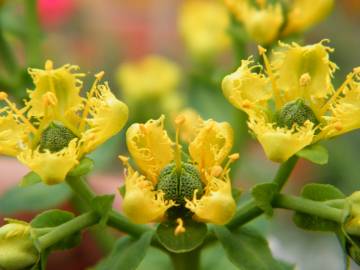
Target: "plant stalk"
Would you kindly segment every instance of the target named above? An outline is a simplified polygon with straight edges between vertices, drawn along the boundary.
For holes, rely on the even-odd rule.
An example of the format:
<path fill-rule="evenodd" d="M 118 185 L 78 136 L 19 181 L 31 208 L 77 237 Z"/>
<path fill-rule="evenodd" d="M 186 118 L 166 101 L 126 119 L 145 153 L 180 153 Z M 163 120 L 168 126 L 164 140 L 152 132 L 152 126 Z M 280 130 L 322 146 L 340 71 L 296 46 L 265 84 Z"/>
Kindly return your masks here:
<path fill-rule="evenodd" d="M 141 225 L 136 225 L 131 222 L 125 217 L 115 210 L 111 210 L 109 214 L 108 225 L 121 231 L 129 234 L 135 237 L 139 236 L 150 229 L 149 227 Z M 87 205 L 87 206 L 91 208 L 91 204 L 92 200 L 97 196 L 91 189 L 84 179 L 83 177 L 67 177 L 66 182 L 71 187 L 75 194 L 77 194 Z"/>
<path fill-rule="evenodd" d="M 245 224 L 250 221 L 261 215 L 264 212 L 259 208 L 257 207 L 255 201 L 251 199 L 239 207 L 233 218 L 226 226 L 230 229 L 234 229 Z M 280 166 L 274 179 L 272 182 L 277 184 L 278 190 L 276 191 L 280 192 L 283 187 L 286 183 L 288 179 L 298 160 L 298 157 L 294 155 L 285 162 Z"/>

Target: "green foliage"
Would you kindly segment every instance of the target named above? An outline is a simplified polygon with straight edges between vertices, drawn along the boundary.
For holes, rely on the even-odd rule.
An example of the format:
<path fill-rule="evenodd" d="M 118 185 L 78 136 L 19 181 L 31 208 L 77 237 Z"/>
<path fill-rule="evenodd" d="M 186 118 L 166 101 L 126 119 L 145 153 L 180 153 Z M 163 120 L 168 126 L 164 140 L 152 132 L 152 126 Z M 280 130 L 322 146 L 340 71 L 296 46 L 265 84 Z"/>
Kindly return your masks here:
<path fill-rule="evenodd" d="M 344 199 L 345 195 L 339 190 L 335 187 L 331 185 L 327 184 L 321 184 L 313 183 L 304 186 L 301 193 L 302 197 L 316 201 L 324 201 L 338 199 Z M 299 227 L 306 230 L 321 231 L 337 231 L 339 228 L 339 224 L 333 221 L 326 220 L 315 216 L 297 212 L 293 218 L 294 223 Z"/>
<path fill-rule="evenodd" d="M 278 185 L 274 183 L 262 183 L 264 184 L 259 184 L 254 186 L 251 191 L 251 193 L 254 199 L 257 206 L 264 211 L 264 213 L 268 216 L 272 216 L 273 214 L 272 201 L 274 197 L 278 192 Z"/>
<path fill-rule="evenodd" d="M 286 268 L 273 257 L 267 243 L 266 239 L 255 231 L 247 228 L 241 228 L 234 231 L 231 231 L 224 227 L 220 226 L 216 226 L 214 229 L 216 235 L 223 247 L 229 260 L 241 270 L 277 270 L 292 269 L 290 268 Z"/>
<path fill-rule="evenodd" d="M 175 236 L 174 232 L 177 225 L 174 221 L 170 221 L 164 222 L 158 225 L 156 232 L 156 236 L 160 243 L 168 250 L 175 253 L 181 253 L 188 252 L 195 249 L 202 244 L 207 234 L 207 228 L 206 224 L 202 223 L 196 222 L 190 219 L 185 219 L 184 224 L 186 230 L 185 232 Z"/>
<path fill-rule="evenodd" d="M 31 171 L 32 172 L 27 173 L 22 179 L 19 186 L 22 187 L 27 187 L 41 182 L 41 177 L 37 174 L 36 173 Z"/>
<path fill-rule="evenodd" d="M 133 270 L 138 269 L 138 267 L 144 258 L 150 245 L 153 235 L 154 231 L 150 231 L 143 234 L 140 238 L 136 239 L 129 236 L 124 236 L 118 240 L 109 256 L 103 261 L 94 269 L 98 270 L 116 270 L 120 269 Z"/>
<path fill-rule="evenodd" d="M 44 185 L 43 183 L 39 183 L 32 185 L 25 188 L 15 187 L 7 191 L 4 195 L 0 197 L 0 212 L 5 215 L 10 215 L 18 212 L 25 211 L 38 211 L 48 209 L 57 206 L 65 201 L 70 198 L 71 194 L 70 189 L 66 185 L 62 184 L 51 186 Z"/>
<path fill-rule="evenodd" d="M 32 220 L 30 224 L 34 228 L 35 238 L 36 236 L 36 229 L 47 228 L 47 229 L 56 227 L 73 219 L 74 215 L 73 213 L 61 210 L 53 209 L 55 210 L 51 210 L 45 211 L 38 215 Z M 80 232 L 72 235 L 63 239 L 62 241 L 51 247 L 51 250 L 60 250 L 73 248 L 79 244 L 81 239 L 81 235 Z"/>
<path fill-rule="evenodd" d="M 72 177 L 77 177 L 85 175 L 92 171 L 94 167 L 94 163 L 92 159 L 86 157 L 82 159 L 81 159 L 80 163 L 67 174 Z"/>
<path fill-rule="evenodd" d="M 327 149 L 323 146 L 318 144 L 313 144 L 303 149 L 296 153 L 296 155 L 300 157 L 308 160 L 316 164 L 323 165 L 328 163 L 328 153 Z"/>
<path fill-rule="evenodd" d="M 112 209 L 112 205 L 115 197 L 115 195 L 101 195 L 103 196 L 98 196 L 93 199 L 91 203 L 92 209 L 98 213 L 101 217 L 99 224 L 102 226 L 105 226 L 107 222 L 109 214 L 109 213 Z"/>

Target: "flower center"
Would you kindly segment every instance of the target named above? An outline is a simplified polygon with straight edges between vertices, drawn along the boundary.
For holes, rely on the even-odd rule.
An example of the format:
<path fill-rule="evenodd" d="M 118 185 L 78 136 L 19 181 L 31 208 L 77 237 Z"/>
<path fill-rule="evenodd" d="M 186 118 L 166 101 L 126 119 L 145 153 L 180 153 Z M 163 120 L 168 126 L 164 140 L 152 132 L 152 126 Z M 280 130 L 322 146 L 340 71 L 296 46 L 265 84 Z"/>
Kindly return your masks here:
<path fill-rule="evenodd" d="M 303 99 L 299 99 L 286 103 L 281 109 L 281 110 L 276 113 L 276 122 L 279 127 L 283 127 L 292 128 L 293 125 L 296 124 L 302 127 L 306 121 L 309 120 L 316 125 L 320 123 L 319 122 L 314 113 L 310 107 L 306 105 Z"/>
<path fill-rule="evenodd" d="M 69 142 L 73 139 L 78 137 L 70 130 L 62 125 L 53 122 L 45 129 L 41 135 L 40 142 L 39 141 L 40 151 L 48 150 L 52 153 L 57 152 L 68 146 Z"/>
<path fill-rule="evenodd" d="M 182 162 L 180 171 L 177 170 L 176 164 L 172 163 L 168 165 L 160 172 L 159 179 L 156 189 L 161 190 L 165 193 L 165 200 L 174 200 L 177 204 L 184 205 L 185 203 L 185 198 L 191 200 L 193 197 L 195 190 L 197 190 L 196 197 L 201 197 L 204 191 L 203 184 L 200 177 L 200 174 L 196 167 L 191 164 Z"/>

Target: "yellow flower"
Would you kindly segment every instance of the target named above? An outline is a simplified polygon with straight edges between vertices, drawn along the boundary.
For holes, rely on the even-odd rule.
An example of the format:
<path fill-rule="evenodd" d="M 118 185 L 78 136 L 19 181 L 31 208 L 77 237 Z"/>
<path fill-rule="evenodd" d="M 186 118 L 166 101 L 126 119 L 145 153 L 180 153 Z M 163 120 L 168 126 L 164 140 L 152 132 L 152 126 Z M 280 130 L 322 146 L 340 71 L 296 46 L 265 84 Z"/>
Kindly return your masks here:
<path fill-rule="evenodd" d="M 226 8 L 219 2 L 215 0 L 187 0 L 182 4 L 178 19 L 178 28 L 188 50 L 194 57 L 201 58 L 207 58 L 225 51 L 230 45 L 230 39 L 227 34 L 227 30 L 229 26 L 229 17 Z"/>
<path fill-rule="evenodd" d="M 259 47 L 259 52 L 263 56 L 266 73 L 262 71 L 262 66 L 254 65 L 253 59 L 243 60 L 238 70 L 224 78 L 222 84 L 223 93 L 232 105 L 246 112 L 249 117 L 248 125 L 262 145 L 268 158 L 274 161 L 283 162 L 303 148 L 320 140 L 325 139 L 345 133 L 360 127 L 360 68 L 355 68 L 347 77 L 344 83 L 335 91 L 331 81 L 336 65 L 329 60 L 329 53 L 332 49 L 324 45 L 324 41 L 316 44 L 302 47 L 294 43 L 290 45 L 280 43 L 280 49 L 274 51 L 270 62 L 268 59 L 263 48 Z"/>
<path fill-rule="evenodd" d="M 44 70 L 38 69 L 29 69 L 36 89 L 29 91 L 30 99 L 26 101 L 25 108 L 17 109 L 16 105 L 9 100 L 6 93 L 0 91 L 0 100 L 5 101 L 7 105 L 0 113 L 0 140 L 1 144 L 0 153 L 15 156 L 23 163 L 40 176 L 46 184 L 54 184 L 64 181 L 67 174 L 78 163 L 81 158 L 121 130 L 127 120 L 128 114 L 127 106 L 116 98 L 110 91 L 108 84 L 98 84 L 104 73 L 101 72 L 95 76 L 95 81 L 85 99 L 79 95 L 82 85 L 80 78 L 83 74 L 73 72 L 79 68 L 77 66 L 67 65 L 54 69 L 51 61 L 47 61 Z"/>
<path fill-rule="evenodd" d="M 122 93 L 126 102 L 131 105 L 130 108 L 136 108 L 130 114 L 136 119 L 147 119 L 153 117 L 158 117 L 161 113 L 165 112 L 168 114 L 172 113 L 180 108 L 182 104 L 182 98 L 176 91 L 180 83 L 181 75 L 180 69 L 177 64 L 161 56 L 155 55 L 150 55 L 138 61 L 123 63 L 118 69 L 116 74 L 118 83 L 122 91 Z"/>
<path fill-rule="evenodd" d="M 176 142 L 174 151 L 172 142 L 163 126 L 164 118 L 163 116 L 156 120 L 151 120 L 144 124 L 134 124 L 127 130 L 127 144 L 129 151 L 142 173 L 135 172 L 133 168 L 129 165 L 128 158 L 120 157 L 126 166 L 125 183 L 126 191 L 123 204 L 124 213 L 133 221 L 137 223 L 145 223 L 164 220 L 171 217 L 167 213 L 173 209 L 189 209 L 193 214 L 193 218 L 199 221 L 217 224 L 225 224 L 231 219 L 235 211 L 236 205 L 231 192 L 231 183 L 228 175 L 230 163 L 237 159 L 239 155 L 231 155 L 227 164 L 223 168 L 222 163 L 227 158 L 233 142 L 233 134 L 229 123 L 219 123 L 213 120 L 202 121 L 201 127 L 194 139 L 189 146 L 190 159 L 185 162 L 181 162 L 181 146 Z M 177 140 L 182 125 L 186 121 L 183 116 L 176 120 L 178 126 L 177 131 Z M 182 221 L 178 220 L 179 225 L 182 229 Z M 182 218 L 181 214 L 174 218 Z M 179 229 L 179 233 L 185 230 Z"/>
<path fill-rule="evenodd" d="M 283 31 L 282 35 L 288 35 L 291 33 L 296 33 L 305 31 L 313 25 L 319 22 L 325 18 L 329 14 L 332 9 L 335 0 L 320 0 L 316 1 L 306 0 L 291 0 L 290 5 L 287 17 L 287 23 L 285 28 Z"/>
<path fill-rule="evenodd" d="M 141 99 L 148 97 L 157 97 L 165 95 L 177 89 L 180 81 L 180 69 L 175 63 L 161 56 L 155 55 L 150 55 L 136 62 L 128 62 L 121 65 L 117 72 L 117 79 L 123 93 L 125 100 L 130 101 Z"/>
<path fill-rule="evenodd" d="M 303 32 L 315 24 L 321 21 L 330 11 L 333 5 L 334 0 L 321 0 L 317 1 L 303 0 L 289 0 L 282 4 L 278 3 L 275 4 L 270 1 L 262 0 L 253 1 L 245 0 L 225 0 L 228 9 L 232 12 L 239 22 L 243 24 L 246 31 L 253 40 L 258 43 L 264 45 L 270 44 L 282 37 L 295 33 Z"/>
<path fill-rule="evenodd" d="M 14 270 L 27 269 L 39 261 L 40 255 L 35 247 L 32 239 L 30 233 L 31 233 L 31 229 L 30 225 L 24 222 L 12 220 L 9 220 L 9 223 L 1 227 L 0 228 L 0 269 L 9 270 Z"/>

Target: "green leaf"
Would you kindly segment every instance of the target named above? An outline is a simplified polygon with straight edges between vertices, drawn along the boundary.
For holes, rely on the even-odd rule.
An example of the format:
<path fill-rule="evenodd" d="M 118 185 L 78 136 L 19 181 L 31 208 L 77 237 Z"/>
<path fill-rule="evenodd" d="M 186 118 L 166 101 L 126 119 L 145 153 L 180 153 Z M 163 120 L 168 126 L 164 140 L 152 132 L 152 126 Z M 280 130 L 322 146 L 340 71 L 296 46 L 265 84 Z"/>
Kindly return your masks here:
<path fill-rule="evenodd" d="M 29 172 L 29 173 L 25 175 L 22 179 L 20 183 L 20 187 L 27 187 L 41 182 L 41 177 L 37 174 L 34 172 Z"/>
<path fill-rule="evenodd" d="M 94 163 L 92 159 L 86 157 L 82 159 L 79 164 L 68 173 L 69 176 L 76 177 L 82 176 L 87 174 L 92 171 L 92 170 L 94 167 Z"/>
<path fill-rule="evenodd" d="M 107 222 L 109 213 L 112 209 L 112 205 L 115 197 L 115 195 L 101 195 L 103 196 L 98 196 L 96 197 L 91 201 L 92 209 L 101 215 L 101 219 L 99 223 L 100 225 L 105 226 Z"/>
<path fill-rule="evenodd" d="M 332 185 L 328 184 L 311 183 L 306 185 L 302 188 L 301 195 L 302 197 L 313 200 L 318 201 L 324 201 L 336 199 L 342 199 L 346 198 L 345 194 L 344 194 L 336 187 Z"/>
<path fill-rule="evenodd" d="M 37 183 L 39 184 L 32 185 L 25 188 L 15 187 L 7 191 L 4 195 L 0 197 L 0 212 L 4 215 L 11 215 L 18 212 L 23 211 L 38 211 L 47 209 L 55 207 L 59 205 L 71 197 L 71 190 L 64 184 L 60 184 L 52 186 L 48 186 L 42 183 Z"/>
<path fill-rule="evenodd" d="M 66 211 L 54 209 L 55 210 L 49 210 L 42 213 L 36 216 L 30 223 L 36 235 L 36 229 L 43 228 L 52 228 L 58 226 L 71 220 L 74 218 L 74 214 Z M 63 249 L 67 249 L 72 248 L 76 246 L 80 243 L 81 237 L 80 231 L 78 232 L 62 240 L 62 241 L 51 247 L 52 250 L 58 249 L 62 250 Z"/>
<path fill-rule="evenodd" d="M 283 268 L 277 260 L 273 258 L 266 239 L 256 232 L 247 228 L 241 228 L 231 232 L 226 227 L 220 226 L 215 226 L 214 229 L 216 235 L 223 247 L 229 260 L 241 270 L 283 270 Z"/>
<path fill-rule="evenodd" d="M 338 189 L 332 185 L 326 184 L 311 183 L 303 187 L 301 194 L 302 197 L 316 201 L 323 201 L 339 199 L 344 199 L 345 195 Z M 306 230 L 319 231 L 337 231 L 339 228 L 339 224 L 333 221 L 326 220 L 319 217 L 298 212 L 296 212 L 293 218 L 294 223 L 299 227 Z"/>
<path fill-rule="evenodd" d="M 175 228 L 177 227 L 177 223 L 174 221 L 169 221 L 159 224 L 156 231 L 156 235 L 160 243 L 168 250 L 175 253 L 179 253 L 188 252 L 195 249 L 202 244 L 207 234 L 207 228 L 206 224 L 202 223 L 196 222 L 190 219 L 185 219 L 184 224 L 186 231 L 178 235 L 174 235 Z"/>
<path fill-rule="evenodd" d="M 238 202 L 241 196 L 242 192 L 242 190 L 238 188 L 234 187 L 232 187 L 232 195 L 236 203 L 237 202 Z"/>
<path fill-rule="evenodd" d="M 128 236 L 124 236 L 118 240 L 109 256 L 96 267 L 96 270 L 118 270 L 120 269 L 133 270 L 137 269 L 141 262 L 144 258 L 149 247 L 154 233 L 152 230 L 141 235 L 139 239 L 132 238 Z"/>
<path fill-rule="evenodd" d="M 277 184 L 273 183 L 262 183 L 264 184 L 259 184 L 254 186 L 251 191 L 251 193 L 254 199 L 257 206 L 264 211 L 266 215 L 271 217 L 273 214 L 272 201 L 274 197 L 278 192 L 278 188 Z"/>
<path fill-rule="evenodd" d="M 327 149 L 323 146 L 318 144 L 313 144 L 303 149 L 296 153 L 296 155 L 300 157 L 308 160 L 316 164 L 323 165 L 328 163 L 328 153 Z"/>
<path fill-rule="evenodd" d="M 123 185 L 118 189 L 121 196 L 123 200 L 124 199 L 126 191 L 126 187 L 125 184 Z"/>

